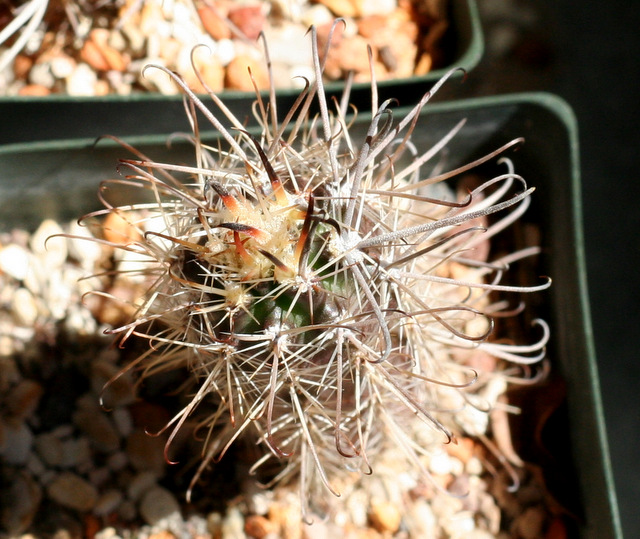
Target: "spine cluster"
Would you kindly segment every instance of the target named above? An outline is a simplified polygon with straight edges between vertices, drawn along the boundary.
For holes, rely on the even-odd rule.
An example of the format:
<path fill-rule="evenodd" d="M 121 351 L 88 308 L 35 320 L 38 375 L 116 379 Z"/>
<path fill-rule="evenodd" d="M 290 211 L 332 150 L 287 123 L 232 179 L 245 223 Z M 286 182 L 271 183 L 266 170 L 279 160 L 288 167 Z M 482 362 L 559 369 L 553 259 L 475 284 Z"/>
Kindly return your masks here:
<path fill-rule="evenodd" d="M 280 123 L 273 94 L 265 104 L 259 94 L 254 112 L 261 129 L 250 134 L 213 93 L 211 97 L 233 127 L 228 130 L 182 82 L 193 127 L 194 162 L 192 166 L 153 162 L 142 155 L 122 160 L 127 176 L 104 183 L 100 194 L 106 208 L 87 217 L 92 220 L 113 212 L 135 232 L 127 242 L 113 244 L 136 269 L 122 263 L 123 276 L 139 281 L 146 289 L 131 323 L 114 330 L 125 340 L 133 335 L 147 339 L 151 347 L 128 368 L 139 368 L 145 377 L 163 371 L 188 368 L 195 384 L 189 404 L 167 425 L 174 434 L 195 417 L 207 442 L 199 472 L 221 457 L 240 436 L 253 436 L 265 450 L 254 470 L 275 459 L 283 464 L 273 483 L 298 478 L 303 500 L 320 488 L 339 495 L 341 486 L 354 475 L 374 473 L 376 458 L 388 445 L 398 446 L 411 464 L 424 472 L 432 446 L 455 441 L 456 433 L 483 435 L 499 387 L 506 385 L 503 364 L 531 364 L 542 359 L 549 329 L 541 320 L 542 337 L 530 346 L 491 341 L 494 318 L 509 305 L 494 300 L 495 293 L 534 292 L 550 286 L 548 281 L 527 288 L 500 283 L 510 264 L 537 251 L 530 249 L 495 260 L 487 259 L 489 239 L 515 221 L 527 208 L 532 190 L 503 154 L 521 141 L 513 141 L 471 164 L 444 173 L 432 164 L 463 124 L 452 126 L 451 132 L 433 148 L 417 149 L 410 140 L 431 93 L 399 120 L 388 102 L 378 104 L 373 83 L 373 113 L 364 139 L 350 135 L 352 121 L 346 99 L 330 108 L 321 83 L 322 66 L 314 44 L 316 81 L 308 85 Z M 504 172 L 457 196 L 455 182 L 477 166 L 500 157 Z M 222 136 L 216 146 L 200 138 L 195 111 L 205 115 Z M 497 358 L 498 366 L 492 373 L 469 367 L 478 352 Z M 112 206 L 109 193 L 121 189 L 131 193 L 131 204 Z M 205 401 L 214 412 L 203 415 L 198 410 Z M 318 104 L 319 115 L 310 115 L 312 102 Z"/>

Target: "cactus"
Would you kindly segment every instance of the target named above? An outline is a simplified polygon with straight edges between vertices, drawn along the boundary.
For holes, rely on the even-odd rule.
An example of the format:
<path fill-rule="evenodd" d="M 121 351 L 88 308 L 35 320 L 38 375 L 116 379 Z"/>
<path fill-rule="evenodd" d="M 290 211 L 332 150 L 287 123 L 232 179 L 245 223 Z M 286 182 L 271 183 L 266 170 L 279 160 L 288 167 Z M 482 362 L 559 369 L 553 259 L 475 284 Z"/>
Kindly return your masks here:
<path fill-rule="evenodd" d="M 273 91 L 266 105 L 258 93 L 255 111 L 260 130 L 249 132 L 216 95 L 210 95 L 232 127 L 227 129 L 176 74 L 169 73 L 183 90 L 192 127 L 195 162 L 192 166 L 155 162 L 140 154 L 120 162 L 127 176 L 104 183 L 100 194 L 106 208 L 86 217 L 86 221 L 113 214 L 130 227 L 126 241 L 101 240 L 119 250 L 120 271 L 145 289 L 132 321 L 113 330 L 123 342 L 133 336 L 148 339 L 150 348 L 126 368 L 140 370 L 142 378 L 164 371 L 188 369 L 195 385 L 187 405 L 169 422 L 169 443 L 185 423 L 195 418 L 207 441 L 195 480 L 241 436 L 251 436 L 265 450 L 252 469 L 256 470 L 273 460 L 281 464 L 271 484 L 297 479 L 304 504 L 322 490 L 339 496 L 342 487 L 355 477 L 374 472 L 377 457 L 393 444 L 399 447 L 411 465 L 424 473 L 432 447 L 455 441 L 456 433 L 483 434 L 472 417 L 487 418 L 497 393 L 514 371 L 478 372 L 465 364 L 471 354 L 483 351 L 505 363 L 532 364 L 543 358 L 549 327 L 541 320 L 542 336 L 531 346 L 492 342 L 493 319 L 507 308 L 505 302 L 494 302 L 492 292 L 535 292 L 549 287 L 549 280 L 527 287 L 501 284 L 509 264 L 538 251 L 530 248 L 489 262 L 481 254 L 490 238 L 515 221 L 527 208 L 532 190 L 504 155 L 521 140 L 511 141 L 482 158 L 451 171 L 424 172 L 463 126 L 456 124 L 438 144 L 421 152 L 410 140 L 423 108 L 448 75 L 398 121 L 388 100 L 380 105 L 372 83 L 372 116 L 363 138 L 352 135 L 347 96 L 330 108 L 322 84 L 322 66 L 313 31 L 315 81 L 308 83 L 283 121 L 279 123 Z M 450 186 L 469 170 L 497 158 L 504 172 L 458 197 Z M 217 145 L 208 145 L 200 136 L 196 111 L 204 115 L 221 136 Z M 111 205 L 110 193 L 121 190 L 132 198 L 127 205 Z M 318 116 L 310 114 L 312 102 L 319 106 Z M 200 413 L 203 402 L 212 412 Z"/>

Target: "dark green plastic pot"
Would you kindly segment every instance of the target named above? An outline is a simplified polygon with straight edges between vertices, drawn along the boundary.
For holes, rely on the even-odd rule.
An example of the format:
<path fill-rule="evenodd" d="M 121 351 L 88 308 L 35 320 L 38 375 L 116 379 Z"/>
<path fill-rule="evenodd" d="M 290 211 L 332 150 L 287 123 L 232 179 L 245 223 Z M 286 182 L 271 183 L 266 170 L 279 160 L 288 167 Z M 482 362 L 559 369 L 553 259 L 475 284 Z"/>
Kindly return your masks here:
<path fill-rule="evenodd" d="M 539 228 L 542 239 L 541 273 L 552 276 L 554 286 L 533 301 L 536 313 L 550 321 L 553 337 L 548 348 L 553 373 L 562 379 L 567 394 L 545 427 L 548 446 L 562 485 L 557 497 L 576 515 L 575 530 L 577 536 L 591 539 L 622 538 L 620 528 L 605 431 L 587 296 L 583 242 L 577 126 L 571 109 L 558 98 L 549 94 L 537 93 L 477 99 L 432 105 L 424 112 L 413 139 L 418 148 L 425 148 L 439 139 L 463 118 L 467 119 L 466 125 L 448 145 L 447 168 L 467 162 L 517 137 L 525 137 L 525 144 L 510 155 L 519 173 L 535 188 L 532 206 L 524 218 Z M 115 176 L 115 162 L 127 152 L 107 142 L 92 147 L 89 140 L 6 146 L 0 149 L 0 228 L 24 227 L 33 228 L 46 216 L 66 221 L 98 207 L 95 192 L 99 180 Z M 135 145 L 151 157 L 166 162 L 191 161 L 192 148 L 178 142 L 167 151 L 162 137 L 142 137 Z M 530 400 L 539 402 L 550 397 L 543 386 Z"/>
<path fill-rule="evenodd" d="M 169 133 L 189 128 L 184 115 L 181 96 L 166 96 L 150 93 L 139 93 L 128 96 L 76 97 L 54 95 L 43 98 L 13 97 L 0 98 L 0 145 L 41 140 L 67 139 L 98 136 L 116 132 L 121 136 Z M 394 96 L 404 106 L 415 103 L 422 94 L 450 68 L 459 66 L 468 72 L 478 64 L 483 52 L 483 41 L 476 0 L 450 0 L 450 27 L 443 39 L 443 47 L 447 54 L 446 65 L 423 76 L 380 82 L 379 89 L 381 99 Z M 252 93 L 230 91 L 222 93 L 226 104 L 240 119 L 249 113 L 256 96 Z M 370 93 L 368 83 L 354 84 L 351 101 L 361 110 L 370 110 Z M 295 89 L 278 91 L 280 110 L 287 110 L 299 93 Z M 341 83 L 330 83 L 326 89 L 328 94 L 339 95 L 343 87 Z"/>

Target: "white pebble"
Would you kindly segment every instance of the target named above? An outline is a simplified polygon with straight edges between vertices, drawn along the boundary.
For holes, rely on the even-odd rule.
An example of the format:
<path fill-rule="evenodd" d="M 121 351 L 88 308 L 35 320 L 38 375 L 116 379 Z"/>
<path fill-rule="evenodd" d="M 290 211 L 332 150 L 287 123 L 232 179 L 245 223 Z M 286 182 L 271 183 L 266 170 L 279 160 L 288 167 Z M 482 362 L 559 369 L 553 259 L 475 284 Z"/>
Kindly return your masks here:
<path fill-rule="evenodd" d="M 120 445 L 120 441 L 119 436 L 115 428 L 107 416 L 97 410 L 85 409 L 78 409 L 75 413 L 73 417 L 74 422 L 79 429 L 86 433 L 90 440 L 92 446 L 101 452 L 110 453 L 118 449 Z"/>
<path fill-rule="evenodd" d="M 410 506 L 408 513 L 405 517 L 407 527 L 412 531 L 412 536 L 419 537 L 438 537 L 438 525 L 434 514 L 430 505 L 425 500 L 419 499 Z"/>
<path fill-rule="evenodd" d="M 47 468 L 43 462 L 36 453 L 31 452 L 28 457 L 26 467 L 29 472 L 36 477 L 40 477 L 46 472 Z"/>
<path fill-rule="evenodd" d="M 72 58 L 68 56 L 59 56 L 51 59 L 51 72 L 53 76 L 59 79 L 65 79 L 72 74 L 76 64 Z"/>
<path fill-rule="evenodd" d="M 319 26 L 331 23 L 334 20 L 334 16 L 328 8 L 322 4 L 318 3 L 302 9 L 301 21 L 305 27 L 315 26 Z"/>
<path fill-rule="evenodd" d="M 123 500 L 123 496 L 120 490 L 110 489 L 100 495 L 93 509 L 93 513 L 97 516 L 107 516 L 115 511 Z"/>
<path fill-rule="evenodd" d="M 222 65 L 225 66 L 229 64 L 236 56 L 236 49 L 235 45 L 233 41 L 229 39 L 221 39 L 217 43 L 216 53 Z"/>
<path fill-rule="evenodd" d="M 0 515 L 0 525 L 7 534 L 3 533 L 3 537 L 25 537 L 22 533 L 31 523 L 36 515 L 42 498 L 42 491 L 40 487 L 28 473 L 20 472 L 5 486 L 3 483 L 2 494 L 2 499 L 3 503 Z"/>
<path fill-rule="evenodd" d="M 72 425 L 68 424 L 64 424 L 57 427 L 50 431 L 50 434 L 60 439 L 62 439 L 72 435 L 74 430 Z"/>
<path fill-rule="evenodd" d="M 239 509 L 235 507 L 231 507 L 227 512 L 222 523 L 222 536 L 226 539 L 243 539 L 247 536 L 244 532 L 244 519 Z"/>
<path fill-rule="evenodd" d="M 120 537 L 117 533 L 116 529 L 112 527 L 106 527 L 99 531 L 95 534 L 94 539 L 120 539 Z"/>
<path fill-rule="evenodd" d="M 135 504 L 131 501 L 126 499 L 123 500 L 118 509 L 118 514 L 120 518 L 126 521 L 130 521 L 134 520 L 137 516 L 137 510 Z"/>
<path fill-rule="evenodd" d="M 129 48 L 133 54 L 139 54 L 143 51 L 145 44 L 146 39 L 144 34 L 137 25 L 132 24 L 128 23 L 122 27 L 122 33 L 128 42 Z"/>
<path fill-rule="evenodd" d="M 109 479 L 111 475 L 111 471 L 105 466 L 103 467 L 95 468 L 95 467 L 88 471 L 88 476 L 89 480 L 93 485 L 98 487 L 103 484 Z"/>
<path fill-rule="evenodd" d="M 66 316 L 64 318 L 65 329 L 71 334 L 84 335 L 95 335 L 98 331 L 98 325 L 95 319 L 84 305 L 79 305 L 74 303 L 70 303 L 66 312 Z"/>
<path fill-rule="evenodd" d="M 37 436 L 35 440 L 35 446 L 38 453 L 47 465 L 54 467 L 58 467 L 62 463 L 63 457 L 63 444 L 61 440 L 52 433 L 44 433 Z"/>
<path fill-rule="evenodd" d="M 153 473 L 149 471 L 144 471 L 137 474 L 129 483 L 127 491 L 128 498 L 133 501 L 137 501 L 149 490 L 156 485 L 157 476 Z"/>
<path fill-rule="evenodd" d="M 472 456 L 466 464 L 466 470 L 468 474 L 478 476 L 482 474 L 484 470 L 483 469 L 483 465 L 480 459 L 476 457 Z"/>
<path fill-rule="evenodd" d="M 33 65 L 29 73 L 29 81 L 33 84 L 41 85 L 47 88 L 51 88 L 55 82 L 55 78 L 51 71 L 51 66 L 49 62 L 41 62 Z"/>
<path fill-rule="evenodd" d="M 79 63 L 73 71 L 66 79 L 66 90 L 69 95 L 74 96 L 93 96 L 95 92 L 95 85 L 97 81 L 97 75 L 90 66 L 85 63 Z"/>
<path fill-rule="evenodd" d="M 397 5 L 397 0 L 368 0 L 360 4 L 361 8 L 361 14 L 363 17 L 373 15 L 387 15 L 392 13 L 396 9 Z"/>
<path fill-rule="evenodd" d="M 107 460 L 107 465 L 110 469 L 114 471 L 118 471 L 126 467 L 128 463 L 128 459 L 126 453 L 122 451 L 118 451 L 109 456 Z"/>
<path fill-rule="evenodd" d="M 160 521 L 180 514 L 180 506 L 174 495 L 166 489 L 156 485 L 146 492 L 141 500 L 139 509 L 140 514 L 147 524 L 153 525 Z"/>
<path fill-rule="evenodd" d="M 34 325 L 38 317 L 39 313 L 38 307 L 35 299 L 31 292 L 24 287 L 20 287 L 14 291 L 11 303 L 11 308 L 17 324 L 27 327 L 30 327 Z"/>
<path fill-rule="evenodd" d="M 448 454 L 445 451 L 439 450 L 434 452 L 431 458 L 429 465 L 429 469 L 432 473 L 440 475 L 445 475 L 451 473 L 452 469 L 451 460 Z"/>
<path fill-rule="evenodd" d="M 84 437 L 73 438 L 63 441 L 63 459 L 61 463 L 61 467 L 70 468 L 78 468 L 91 462 L 92 454 L 88 438 Z"/>
<path fill-rule="evenodd" d="M 0 249 L 0 271 L 20 281 L 24 280 L 27 276 L 32 262 L 32 255 L 24 248 L 15 244 L 10 244 L 5 247 Z"/>
<path fill-rule="evenodd" d="M 79 476 L 69 472 L 63 472 L 54 479 L 47 487 L 47 492 L 50 498 L 57 503 L 65 507 L 79 511 L 87 511 L 92 509 L 95 505 L 98 495 L 95 487 Z"/>
<path fill-rule="evenodd" d="M 152 66 L 144 71 L 144 81 L 153 85 L 157 88 L 158 91 L 164 95 L 175 95 L 179 93 L 179 88 L 167 73 Z M 149 58 L 145 59 L 144 64 L 148 64 L 163 65 L 164 62 L 156 56 L 150 56 Z"/>
<path fill-rule="evenodd" d="M 86 271 L 93 271 L 96 263 L 102 257 L 103 247 L 99 244 L 90 240 L 93 236 L 87 227 L 81 225 L 74 221 L 71 225 L 69 231 L 70 235 L 79 236 L 79 238 L 71 238 L 67 239 L 69 254 L 75 258 Z"/>
<path fill-rule="evenodd" d="M 0 448 L 0 454 L 4 459 L 7 464 L 24 465 L 28 461 L 34 438 L 30 430 L 26 424 L 22 423 L 16 427 L 9 425 L 4 426 L 4 442 Z"/>
<path fill-rule="evenodd" d="M 451 539 L 463 539 L 469 537 L 470 533 L 474 532 L 476 526 L 473 514 L 469 512 L 461 512 L 456 514 L 455 514 L 449 519 L 445 519 L 443 526 Z"/>
<path fill-rule="evenodd" d="M 133 420 L 130 412 L 127 408 L 123 407 L 119 407 L 113 410 L 112 415 L 113 422 L 116 428 L 120 435 L 124 438 L 128 437 L 133 431 Z"/>

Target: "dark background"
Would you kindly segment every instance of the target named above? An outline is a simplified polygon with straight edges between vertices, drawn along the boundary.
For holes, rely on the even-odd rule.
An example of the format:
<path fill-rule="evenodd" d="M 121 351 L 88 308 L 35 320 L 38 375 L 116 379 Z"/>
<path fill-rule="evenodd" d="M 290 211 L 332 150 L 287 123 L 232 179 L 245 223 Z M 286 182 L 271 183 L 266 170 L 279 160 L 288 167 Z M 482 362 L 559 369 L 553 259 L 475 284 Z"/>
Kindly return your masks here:
<path fill-rule="evenodd" d="M 571 2 L 567 0 L 478 0 L 485 37 L 485 53 L 479 66 L 471 72 L 464 86 L 464 95 L 484 95 L 533 90 L 550 91 L 563 97 L 573 108 L 579 123 L 584 226 L 591 311 L 610 450 L 624 534 L 627 539 L 640 537 L 640 451 L 640 418 L 638 392 L 640 381 L 640 355 L 637 350 L 640 319 L 640 195 L 638 128 L 640 120 L 640 2 L 619 0 Z"/>

